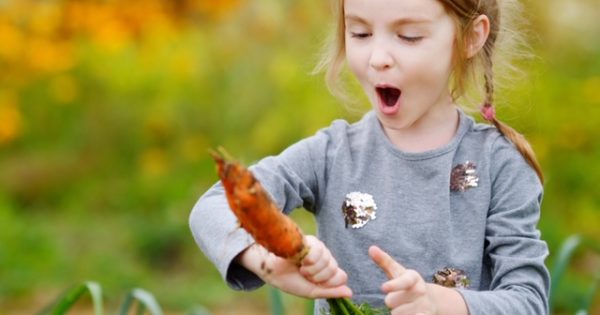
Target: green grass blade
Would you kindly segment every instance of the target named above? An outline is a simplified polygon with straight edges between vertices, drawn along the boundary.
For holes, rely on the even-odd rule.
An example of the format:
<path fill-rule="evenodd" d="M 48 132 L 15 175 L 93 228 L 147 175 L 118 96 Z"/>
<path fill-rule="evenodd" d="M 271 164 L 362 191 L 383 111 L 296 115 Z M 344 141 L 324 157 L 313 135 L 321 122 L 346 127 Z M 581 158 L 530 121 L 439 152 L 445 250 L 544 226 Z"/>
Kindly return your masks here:
<path fill-rule="evenodd" d="M 361 315 L 365 314 L 358 306 L 353 303 L 351 299 L 347 298 L 342 298 L 344 299 L 341 299 L 345 306 L 349 311 L 352 314 Z"/>
<path fill-rule="evenodd" d="M 103 315 L 103 310 L 102 291 L 101 287 L 98 283 L 90 281 L 89 281 L 85 283 L 85 284 L 89 291 L 92 299 L 94 310 L 94 314 L 99 315 Z"/>
<path fill-rule="evenodd" d="M 579 315 L 579 312 L 583 312 L 587 314 L 591 309 L 593 302 L 600 285 L 600 273 L 599 271 L 594 280 L 587 293 L 578 313 Z"/>
<path fill-rule="evenodd" d="M 146 309 L 153 315 L 161 315 L 163 314 L 162 310 L 153 295 L 147 291 L 143 290 L 144 289 L 135 288 L 128 294 L 120 309 L 119 315 L 127 315 L 132 306 L 134 301 L 137 300 L 140 305 L 142 312 Z"/>
<path fill-rule="evenodd" d="M 103 315 L 102 292 L 101 286 L 97 282 L 88 281 L 69 290 L 57 299 L 57 301 L 39 312 L 38 315 L 50 314 L 57 315 L 65 314 L 86 292 L 89 292 L 91 297 L 94 309 L 94 313 L 97 315 Z"/>
<path fill-rule="evenodd" d="M 336 298 L 335 301 L 338 305 L 339 308 L 343 315 L 353 315 L 347 306 L 343 298 Z"/>
<path fill-rule="evenodd" d="M 269 287 L 271 304 L 271 311 L 273 315 L 284 315 L 285 311 L 281 292 L 277 289 L 273 287 Z"/>
<path fill-rule="evenodd" d="M 137 311 L 136 314 L 139 315 L 143 315 L 146 309 L 143 304 L 139 303 L 138 303 L 137 307 Z"/>
<path fill-rule="evenodd" d="M 336 315 L 343 315 L 343 313 L 338 303 L 337 299 L 333 298 L 326 299 L 326 300 L 329 306 L 329 313 L 325 313 L 325 314 Z"/>
<path fill-rule="evenodd" d="M 567 268 L 575 251 L 582 243 L 582 239 L 580 235 L 571 235 L 563 242 L 559 251 L 558 257 L 554 264 L 551 274 L 552 282 L 552 287 L 551 285 L 549 304 L 550 302 L 550 313 L 552 313 L 553 307 L 553 303 L 555 299 L 556 291 L 561 280 L 564 275 Z"/>
<path fill-rule="evenodd" d="M 125 299 L 121 306 L 119 313 L 119 315 L 127 315 L 133 303 L 133 296 L 131 292 L 125 297 Z"/>
<path fill-rule="evenodd" d="M 312 299 L 308 299 L 306 300 L 305 309 L 305 314 L 308 315 L 313 315 L 314 313 L 315 305 L 315 301 Z"/>

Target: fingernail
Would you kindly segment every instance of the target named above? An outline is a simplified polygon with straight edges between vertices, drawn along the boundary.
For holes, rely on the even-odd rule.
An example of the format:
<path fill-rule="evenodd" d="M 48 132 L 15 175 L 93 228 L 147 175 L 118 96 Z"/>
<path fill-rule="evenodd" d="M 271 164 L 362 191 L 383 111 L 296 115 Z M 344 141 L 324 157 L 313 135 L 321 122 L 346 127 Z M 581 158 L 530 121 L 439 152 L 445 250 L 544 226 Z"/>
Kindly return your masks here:
<path fill-rule="evenodd" d="M 349 287 L 345 287 L 347 288 L 347 293 L 346 297 L 350 297 L 348 298 L 352 297 L 353 293 L 351 289 Z"/>

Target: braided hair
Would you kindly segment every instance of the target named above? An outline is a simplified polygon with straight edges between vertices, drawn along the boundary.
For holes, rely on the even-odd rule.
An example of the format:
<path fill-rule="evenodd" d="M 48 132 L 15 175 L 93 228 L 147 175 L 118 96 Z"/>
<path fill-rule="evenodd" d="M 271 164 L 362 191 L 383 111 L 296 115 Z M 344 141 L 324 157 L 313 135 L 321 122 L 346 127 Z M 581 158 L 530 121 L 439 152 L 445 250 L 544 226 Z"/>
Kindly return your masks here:
<path fill-rule="evenodd" d="M 457 54 L 455 54 L 454 87 L 452 94 L 455 99 L 464 93 L 467 75 L 472 71 L 473 65 L 477 61 L 482 65 L 483 71 L 485 96 L 481 109 L 482 117 L 491 123 L 508 139 L 512 142 L 527 162 L 535 171 L 543 183 L 543 174 L 539 163 L 531 146 L 524 136 L 508 125 L 497 118 L 494 106 L 494 94 L 495 90 L 493 65 L 495 46 L 501 30 L 500 26 L 501 20 L 500 8 L 497 0 L 439 0 L 453 17 L 457 23 L 457 33 L 456 48 Z M 466 45 L 473 22 L 481 15 L 487 16 L 490 22 L 490 30 L 489 35 L 479 54 L 471 58 L 467 56 Z"/>

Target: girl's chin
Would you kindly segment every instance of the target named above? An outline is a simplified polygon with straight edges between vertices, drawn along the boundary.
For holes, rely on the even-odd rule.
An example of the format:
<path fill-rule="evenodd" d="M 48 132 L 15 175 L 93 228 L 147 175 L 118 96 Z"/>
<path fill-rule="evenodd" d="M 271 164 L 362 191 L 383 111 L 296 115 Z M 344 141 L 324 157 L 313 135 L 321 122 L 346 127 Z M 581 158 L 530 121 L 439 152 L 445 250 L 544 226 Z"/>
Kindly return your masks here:
<path fill-rule="evenodd" d="M 402 130 L 408 126 L 408 122 L 399 115 L 394 116 L 385 114 L 378 110 L 377 115 L 379 120 L 381 124 L 384 129 L 393 130 Z"/>

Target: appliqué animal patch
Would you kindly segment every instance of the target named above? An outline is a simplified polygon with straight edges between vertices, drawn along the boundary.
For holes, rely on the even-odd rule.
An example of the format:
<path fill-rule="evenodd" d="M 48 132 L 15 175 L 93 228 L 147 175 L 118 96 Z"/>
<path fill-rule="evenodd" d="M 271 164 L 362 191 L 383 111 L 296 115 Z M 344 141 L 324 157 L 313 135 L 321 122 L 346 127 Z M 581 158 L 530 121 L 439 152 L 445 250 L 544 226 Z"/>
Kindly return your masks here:
<path fill-rule="evenodd" d="M 446 267 L 439 271 L 434 274 L 432 279 L 434 283 L 439 285 L 451 288 L 466 288 L 470 285 L 470 280 L 467 275 L 466 272 L 460 269 L 450 267 Z"/>
<path fill-rule="evenodd" d="M 451 172 L 450 183 L 450 190 L 456 192 L 464 192 L 468 189 L 477 187 L 478 185 L 479 178 L 476 173 L 477 166 L 472 162 L 467 161 L 463 164 L 459 164 L 454 167 Z"/>
<path fill-rule="evenodd" d="M 349 226 L 353 228 L 362 228 L 368 221 L 376 219 L 376 211 L 377 207 L 375 203 L 372 195 L 366 193 L 356 192 L 351 192 L 346 195 L 342 207 L 346 229 Z"/>

